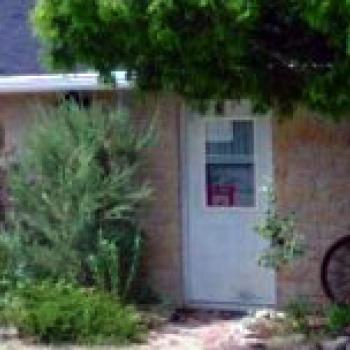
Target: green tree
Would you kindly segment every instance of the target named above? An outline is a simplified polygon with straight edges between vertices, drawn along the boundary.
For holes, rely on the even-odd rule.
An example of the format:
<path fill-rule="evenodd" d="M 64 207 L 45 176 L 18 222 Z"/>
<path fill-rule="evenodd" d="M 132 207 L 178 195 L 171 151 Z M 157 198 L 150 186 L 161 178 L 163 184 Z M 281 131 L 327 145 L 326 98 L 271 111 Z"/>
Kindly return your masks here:
<path fill-rule="evenodd" d="M 140 88 L 173 91 L 191 99 L 232 99 L 249 98 L 257 108 L 277 108 L 283 111 L 289 111 L 296 105 L 301 103 L 317 111 L 338 116 L 350 111 L 350 2 L 345 0 L 135 0 L 39 0 L 32 15 L 36 31 L 44 46 L 45 56 L 52 67 L 64 69 L 84 66 L 97 69 L 106 77 L 115 69 L 126 69 Z"/>

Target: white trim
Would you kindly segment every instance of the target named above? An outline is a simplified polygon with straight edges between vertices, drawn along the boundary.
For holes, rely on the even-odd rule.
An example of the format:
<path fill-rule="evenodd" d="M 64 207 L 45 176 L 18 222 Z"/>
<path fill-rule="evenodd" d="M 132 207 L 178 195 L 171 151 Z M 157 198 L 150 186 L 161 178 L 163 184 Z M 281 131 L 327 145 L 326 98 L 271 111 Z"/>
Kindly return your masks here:
<path fill-rule="evenodd" d="M 0 94 L 7 93 L 45 92 L 56 92 L 72 90 L 90 91 L 97 90 L 129 89 L 132 87 L 132 83 L 126 79 L 126 72 L 122 71 L 114 72 L 116 82 L 116 86 L 104 84 L 99 80 L 99 75 L 95 73 L 59 74 L 37 75 L 15 76 L 0 76 Z"/>
<path fill-rule="evenodd" d="M 223 303 L 218 302 L 198 301 L 192 301 L 188 300 L 185 305 L 188 308 L 210 310 L 226 311 L 241 312 L 245 314 L 249 314 L 249 313 L 258 311 L 259 310 L 269 308 L 267 309 L 277 310 L 277 303 L 269 304 L 244 304 L 237 302 L 221 302 Z"/>

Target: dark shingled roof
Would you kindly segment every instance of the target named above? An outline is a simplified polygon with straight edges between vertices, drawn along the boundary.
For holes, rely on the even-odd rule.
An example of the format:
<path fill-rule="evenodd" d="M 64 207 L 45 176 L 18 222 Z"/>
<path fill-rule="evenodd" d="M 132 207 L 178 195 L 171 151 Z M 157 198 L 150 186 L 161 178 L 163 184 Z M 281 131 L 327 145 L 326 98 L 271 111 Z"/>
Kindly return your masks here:
<path fill-rule="evenodd" d="M 29 12 L 36 0 L 0 0 L 1 5 L 0 8 L 0 75 L 17 75 L 36 74 L 43 73 L 43 69 L 39 62 L 39 54 L 38 45 L 33 36 L 31 26 L 28 18 Z"/>

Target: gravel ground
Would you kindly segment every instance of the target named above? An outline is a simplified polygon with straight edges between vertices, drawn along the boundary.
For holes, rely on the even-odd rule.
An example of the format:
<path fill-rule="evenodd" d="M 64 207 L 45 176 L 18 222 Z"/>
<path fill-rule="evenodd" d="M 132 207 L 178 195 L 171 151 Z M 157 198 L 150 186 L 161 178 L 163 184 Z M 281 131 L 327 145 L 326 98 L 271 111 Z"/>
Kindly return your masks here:
<path fill-rule="evenodd" d="M 271 329 L 271 316 L 267 317 L 263 315 L 251 317 L 238 317 L 237 315 L 209 313 L 195 313 L 191 314 L 179 314 L 174 318 L 173 322 L 166 323 L 161 327 L 156 330 L 151 331 L 146 344 L 121 347 L 93 347 L 63 346 L 59 347 L 50 346 L 28 345 L 16 339 L 0 341 L 0 350 L 46 350 L 53 349 L 85 350 L 89 349 L 104 350 L 123 350 L 127 349 L 134 350 L 234 350 L 265 349 L 259 345 L 264 344 L 264 340 L 275 335 L 276 331 L 276 322 Z M 272 349 L 299 349 L 310 349 L 303 346 L 302 347 L 294 345 L 285 346 L 285 340 L 282 336 L 282 347 L 281 343 Z M 293 343 L 296 338 L 291 338 Z"/>
<path fill-rule="evenodd" d="M 247 341 L 244 337 L 239 322 L 233 321 L 214 321 L 210 323 L 200 324 L 197 322 L 182 324 L 168 324 L 161 329 L 150 333 L 149 339 L 147 344 L 124 347 L 98 347 L 92 348 L 71 346 L 55 347 L 50 347 L 34 345 L 27 345 L 17 340 L 5 341 L 0 345 L 0 349 L 13 350 L 31 350 L 38 349 L 42 350 L 57 349 L 86 350 L 84 349 L 109 350 L 115 349 L 150 350 L 218 350 L 249 349 L 246 345 Z"/>
<path fill-rule="evenodd" d="M 171 322 L 156 330 L 150 332 L 147 344 L 122 347 L 95 347 L 93 348 L 73 346 L 50 346 L 28 345 L 16 339 L 0 341 L 0 349 L 13 350 L 32 350 L 36 349 L 40 350 L 59 349 L 83 350 L 87 349 L 106 350 L 110 349 L 153 350 L 228 350 L 250 349 L 247 345 L 250 340 L 246 338 L 247 334 L 247 330 L 243 328 L 240 319 L 232 319 L 226 320 L 216 317 L 205 315 L 192 316 L 176 322 Z"/>

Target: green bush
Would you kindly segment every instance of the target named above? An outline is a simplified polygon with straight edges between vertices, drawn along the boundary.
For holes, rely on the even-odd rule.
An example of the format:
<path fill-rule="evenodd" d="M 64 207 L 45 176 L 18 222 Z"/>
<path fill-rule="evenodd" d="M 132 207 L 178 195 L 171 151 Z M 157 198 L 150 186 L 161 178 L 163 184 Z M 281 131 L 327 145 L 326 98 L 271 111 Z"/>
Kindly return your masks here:
<path fill-rule="evenodd" d="M 109 294 L 92 290 L 85 289 L 64 283 L 43 282 L 35 284 L 25 284 L 8 294 L 7 300 L 3 305 L 0 315 L 3 320 L 17 327 L 22 335 L 36 337 L 39 341 L 47 343 L 62 343 L 107 344 L 125 343 L 140 340 L 145 330 L 137 313 L 133 307 L 124 306 Z"/>
<path fill-rule="evenodd" d="M 333 333 L 337 333 L 341 331 L 345 328 L 350 326 L 350 306 L 346 305 L 333 305 L 327 310 L 326 314 L 327 318 L 327 323 L 329 331 Z"/>
<path fill-rule="evenodd" d="M 139 225 L 139 213 L 147 201 L 151 193 L 150 185 L 140 180 L 139 172 L 143 164 L 142 153 L 152 144 L 154 136 L 151 128 L 139 131 L 135 130 L 128 115 L 99 105 L 93 105 L 87 110 L 70 103 L 61 105 L 57 108 L 39 110 L 37 119 L 28 134 L 18 163 L 9 169 L 11 199 L 14 209 L 8 216 L 6 232 L 0 237 L 0 246 L 5 248 L 8 263 L 6 269 L 12 276 L 19 271 L 25 273 L 32 278 L 40 280 L 46 278 L 76 282 L 86 286 L 97 286 L 122 298 L 126 298 L 131 291 L 137 275 L 143 246 L 142 241 L 142 232 Z"/>
<path fill-rule="evenodd" d="M 310 330 L 308 319 L 309 316 L 314 313 L 313 307 L 308 301 L 301 299 L 295 300 L 290 302 L 287 306 L 285 311 L 288 319 L 290 320 L 292 328 L 296 331 L 303 334 L 309 334 Z"/>
<path fill-rule="evenodd" d="M 294 215 L 290 214 L 282 215 L 276 211 L 276 196 L 270 189 L 269 194 L 269 206 L 264 219 L 259 226 L 256 227 L 257 233 L 264 239 L 271 243 L 267 249 L 265 249 L 259 260 L 259 264 L 263 267 L 277 269 L 290 264 L 305 254 L 305 248 L 303 240 L 297 229 Z"/>

